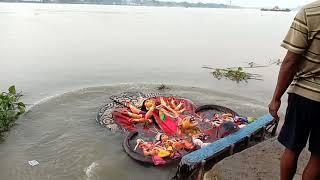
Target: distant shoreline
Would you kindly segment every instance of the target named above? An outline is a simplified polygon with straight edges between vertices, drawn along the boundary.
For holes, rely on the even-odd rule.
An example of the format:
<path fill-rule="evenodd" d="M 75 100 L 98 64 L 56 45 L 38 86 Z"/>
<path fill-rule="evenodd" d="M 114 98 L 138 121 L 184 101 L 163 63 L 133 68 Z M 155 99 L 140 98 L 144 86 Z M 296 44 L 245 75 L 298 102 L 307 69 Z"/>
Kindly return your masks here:
<path fill-rule="evenodd" d="M 61 2 L 49 1 L 45 2 L 41 1 L 6 1 L 0 0 L 0 3 L 27 3 L 46 4 L 75 4 L 94 5 L 105 5 L 124 6 L 132 6 L 151 7 L 172 7 L 191 8 L 204 8 L 223 9 L 246 9 L 248 8 L 237 6 L 231 6 L 223 4 L 207 3 L 197 3 L 179 2 L 175 2 L 155 1 L 153 0 L 152 3 L 143 3 L 139 4 L 129 3 L 121 3 L 123 4 L 118 3 L 114 3 L 104 2 L 100 3 L 86 2 Z"/>

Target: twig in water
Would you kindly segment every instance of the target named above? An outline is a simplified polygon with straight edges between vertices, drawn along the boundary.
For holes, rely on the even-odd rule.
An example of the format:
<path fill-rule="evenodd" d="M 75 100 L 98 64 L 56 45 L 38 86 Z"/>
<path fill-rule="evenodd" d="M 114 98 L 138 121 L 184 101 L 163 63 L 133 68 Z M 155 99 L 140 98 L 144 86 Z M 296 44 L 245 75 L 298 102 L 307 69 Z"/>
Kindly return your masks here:
<path fill-rule="evenodd" d="M 269 63 L 270 61 L 270 65 L 273 65 L 274 64 L 279 66 L 279 64 L 280 66 L 283 61 L 280 59 L 274 60 L 270 59 Z"/>

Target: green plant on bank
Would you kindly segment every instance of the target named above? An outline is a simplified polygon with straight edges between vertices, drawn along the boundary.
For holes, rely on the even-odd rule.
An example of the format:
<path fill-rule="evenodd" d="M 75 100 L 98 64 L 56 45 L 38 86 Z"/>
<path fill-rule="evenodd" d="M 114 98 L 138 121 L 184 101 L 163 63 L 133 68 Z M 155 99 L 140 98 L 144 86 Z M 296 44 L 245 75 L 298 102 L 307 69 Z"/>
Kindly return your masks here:
<path fill-rule="evenodd" d="M 252 79 L 259 80 L 263 80 L 260 78 L 261 76 L 262 75 L 249 73 L 243 70 L 245 69 L 241 67 L 236 67 L 238 68 L 213 68 L 212 74 L 215 78 L 219 79 L 223 78 L 223 77 L 233 81 L 239 82 L 243 81 L 247 82 L 247 80 Z"/>
<path fill-rule="evenodd" d="M 20 97 L 22 96 L 21 93 L 17 93 L 16 90 L 15 86 L 11 86 L 10 88 L 9 86 L 8 92 L 4 92 L 0 93 L 0 133 L 2 133 L 9 130 L 15 123 L 19 116 L 25 112 L 25 104 L 19 101 Z"/>

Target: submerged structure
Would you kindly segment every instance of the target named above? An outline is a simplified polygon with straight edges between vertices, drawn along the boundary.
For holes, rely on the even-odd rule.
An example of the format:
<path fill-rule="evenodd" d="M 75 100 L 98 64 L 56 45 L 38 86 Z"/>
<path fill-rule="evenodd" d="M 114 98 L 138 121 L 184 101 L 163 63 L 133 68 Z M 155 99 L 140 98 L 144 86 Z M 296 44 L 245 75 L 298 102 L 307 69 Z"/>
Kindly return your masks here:
<path fill-rule="evenodd" d="M 156 93 L 127 92 L 112 96 L 111 97 L 112 102 L 101 107 L 96 118 L 98 123 L 112 130 L 118 129 L 127 132 L 122 144 L 125 152 L 133 159 L 140 163 L 158 166 L 165 165 L 176 161 L 180 161 L 176 177 L 178 179 L 186 179 L 186 174 L 189 178 L 201 169 L 203 163 L 227 151 L 232 154 L 241 147 L 248 147 L 251 137 L 261 137 L 273 127 L 272 131 L 275 132 L 277 122 L 273 120 L 271 116 L 265 116 L 258 119 L 242 116 L 230 109 L 222 106 L 212 104 L 199 106 L 190 100 L 185 98 L 171 95 L 167 95 Z"/>

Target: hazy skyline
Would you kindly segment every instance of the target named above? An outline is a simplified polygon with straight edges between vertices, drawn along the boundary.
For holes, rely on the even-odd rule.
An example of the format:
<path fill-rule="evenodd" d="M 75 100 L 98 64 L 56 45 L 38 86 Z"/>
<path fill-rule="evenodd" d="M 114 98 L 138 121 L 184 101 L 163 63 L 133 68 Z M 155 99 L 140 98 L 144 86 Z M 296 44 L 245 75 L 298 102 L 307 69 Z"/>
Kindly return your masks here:
<path fill-rule="evenodd" d="M 279 6 L 283 8 L 294 8 L 314 1 L 316 0 L 231 0 L 233 6 L 234 5 L 235 5 L 247 7 L 268 7 Z M 188 2 L 198 2 L 211 3 L 215 3 L 230 4 L 230 0 L 185 0 Z M 184 0 L 171 0 L 174 1 L 186 1 Z M 162 0 L 164 1 L 166 0 Z"/>

